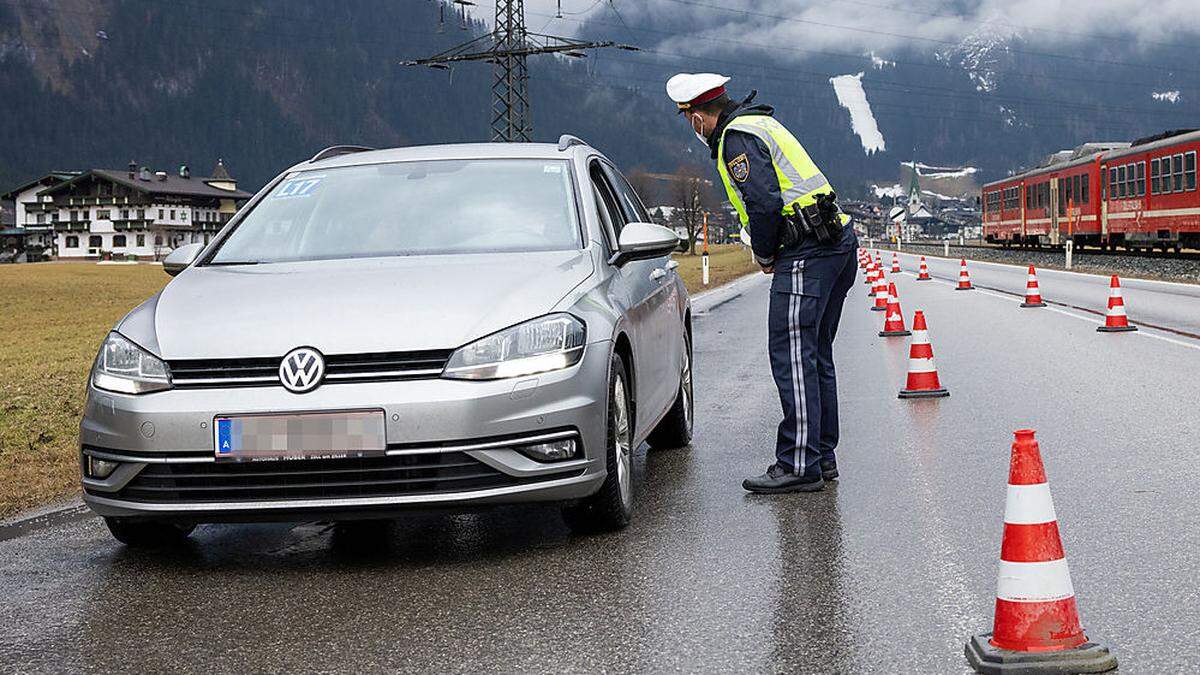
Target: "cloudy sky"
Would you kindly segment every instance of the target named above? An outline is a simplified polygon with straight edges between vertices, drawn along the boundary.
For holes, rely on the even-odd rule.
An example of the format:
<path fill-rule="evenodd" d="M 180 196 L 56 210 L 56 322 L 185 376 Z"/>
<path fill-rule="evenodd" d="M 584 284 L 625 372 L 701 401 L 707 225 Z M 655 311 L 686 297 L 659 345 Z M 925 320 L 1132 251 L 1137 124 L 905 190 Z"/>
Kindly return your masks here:
<path fill-rule="evenodd" d="M 692 24 L 699 27 L 695 34 L 722 40 L 734 51 L 738 41 L 762 44 L 787 44 L 811 49 L 873 51 L 886 54 L 940 49 L 971 34 L 1002 35 L 1018 33 L 1031 43 L 1072 53 L 1098 39 L 1113 38 L 1131 42 L 1136 49 L 1183 42 L 1200 34 L 1200 0 L 1051 0 L 610 0 L 631 27 Z M 607 0 L 561 0 L 565 19 L 550 22 L 557 0 L 526 0 L 529 28 L 536 30 L 549 23 L 548 30 L 567 34 L 576 28 L 580 18 L 591 17 L 603 22 L 618 22 Z M 659 35 L 651 37 L 657 47 L 687 48 L 686 36 Z M 704 43 L 709 50 L 717 43 Z"/>

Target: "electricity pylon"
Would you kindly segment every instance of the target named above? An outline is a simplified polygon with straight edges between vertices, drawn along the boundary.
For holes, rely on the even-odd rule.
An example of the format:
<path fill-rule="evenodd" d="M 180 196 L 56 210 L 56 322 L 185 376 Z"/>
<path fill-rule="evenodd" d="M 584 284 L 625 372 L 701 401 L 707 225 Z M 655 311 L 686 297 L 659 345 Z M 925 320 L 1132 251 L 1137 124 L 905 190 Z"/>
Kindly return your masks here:
<path fill-rule="evenodd" d="M 528 71 L 526 60 L 529 55 L 558 53 L 577 58 L 587 56 L 582 50 L 612 47 L 636 52 L 637 47 L 606 41 L 583 41 L 531 32 L 525 29 L 524 0 L 496 0 L 495 25 L 492 32 L 428 58 L 403 62 L 404 65 L 448 69 L 453 62 L 484 61 L 493 63 L 491 118 L 492 140 L 502 142 L 527 142 L 531 141 L 532 123 L 528 87 Z"/>

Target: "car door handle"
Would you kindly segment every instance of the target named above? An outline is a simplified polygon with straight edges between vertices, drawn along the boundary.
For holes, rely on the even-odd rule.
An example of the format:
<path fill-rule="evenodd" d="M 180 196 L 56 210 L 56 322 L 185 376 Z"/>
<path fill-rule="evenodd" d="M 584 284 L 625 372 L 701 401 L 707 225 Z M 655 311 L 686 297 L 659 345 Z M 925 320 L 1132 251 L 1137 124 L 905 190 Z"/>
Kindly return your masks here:
<path fill-rule="evenodd" d="M 653 280 L 659 281 L 667 276 L 667 271 L 662 268 L 656 268 L 650 273 L 650 278 Z"/>
<path fill-rule="evenodd" d="M 679 267 L 679 263 L 675 260 L 671 260 L 666 263 L 665 270 L 668 271 L 674 270 Z"/>

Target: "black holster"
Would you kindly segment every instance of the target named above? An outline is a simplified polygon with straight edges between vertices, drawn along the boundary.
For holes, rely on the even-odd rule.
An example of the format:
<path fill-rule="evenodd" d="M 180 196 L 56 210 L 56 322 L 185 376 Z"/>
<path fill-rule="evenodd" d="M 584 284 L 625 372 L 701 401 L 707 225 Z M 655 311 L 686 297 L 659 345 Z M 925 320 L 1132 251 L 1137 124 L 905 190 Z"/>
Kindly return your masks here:
<path fill-rule="evenodd" d="M 785 248 L 791 247 L 808 237 L 814 237 L 821 246 L 832 246 L 840 240 L 842 233 L 842 226 L 839 209 L 836 202 L 836 195 L 831 192 L 817 196 L 816 203 L 803 208 L 795 207 L 795 212 L 785 219 L 786 226 L 781 241 Z"/>

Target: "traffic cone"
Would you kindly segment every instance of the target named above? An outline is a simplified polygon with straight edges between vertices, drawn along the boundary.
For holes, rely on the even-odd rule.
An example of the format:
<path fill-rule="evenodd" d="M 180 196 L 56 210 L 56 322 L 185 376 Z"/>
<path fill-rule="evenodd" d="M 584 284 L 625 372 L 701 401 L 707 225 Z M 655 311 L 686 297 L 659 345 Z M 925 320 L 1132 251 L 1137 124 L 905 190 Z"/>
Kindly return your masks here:
<path fill-rule="evenodd" d="M 1117 275 L 1112 275 L 1110 283 L 1110 294 L 1108 302 L 1105 325 L 1097 327 L 1098 332 L 1121 332 L 1136 331 L 1137 327 L 1129 324 L 1126 313 L 1119 279 Z"/>
<path fill-rule="evenodd" d="M 877 269 L 877 280 L 874 286 L 874 304 L 871 309 L 874 311 L 886 311 L 888 303 L 888 283 L 882 269 Z"/>
<path fill-rule="evenodd" d="M 894 274 L 898 274 L 902 272 L 898 258 L 897 253 L 893 252 L 893 256 L 892 260 L 891 271 Z"/>
<path fill-rule="evenodd" d="M 906 330 L 902 313 L 897 294 L 895 283 L 889 283 L 888 290 L 888 296 L 885 315 L 885 321 L 883 330 L 879 332 L 879 337 L 907 336 L 911 335 L 910 331 Z"/>
<path fill-rule="evenodd" d="M 932 347 L 929 341 L 925 317 L 920 309 L 914 312 L 913 337 L 910 346 L 909 366 L 906 387 L 899 392 L 899 398 L 928 398 L 949 396 L 949 392 L 941 386 L 933 359 Z"/>
<path fill-rule="evenodd" d="M 1116 658 L 1103 646 L 1088 641 L 1082 630 L 1072 584 L 1060 537 L 1053 504 L 1034 430 L 1016 430 L 1011 454 L 993 631 L 972 637 L 964 649 L 968 663 L 980 673 L 1085 673 L 1106 672 L 1117 667 Z"/>
<path fill-rule="evenodd" d="M 1024 302 L 1019 306 L 1024 308 L 1035 307 L 1045 307 L 1046 303 L 1042 300 L 1034 266 L 1030 265 L 1028 269 L 1027 286 Z"/>
<path fill-rule="evenodd" d="M 961 259 L 959 279 L 958 284 L 955 290 L 973 290 L 965 259 Z"/>
<path fill-rule="evenodd" d="M 873 284 L 874 282 L 875 269 L 873 261 L 868 258 L 866 268 L 866 284 Z"/>
<path fill-rule="evenodd" d="M 921 255 L 920 261 L 919 274 L 916 281 L 923 281 L 932 280 L 928 272 L 928 269 L 925 257 Z"/>

